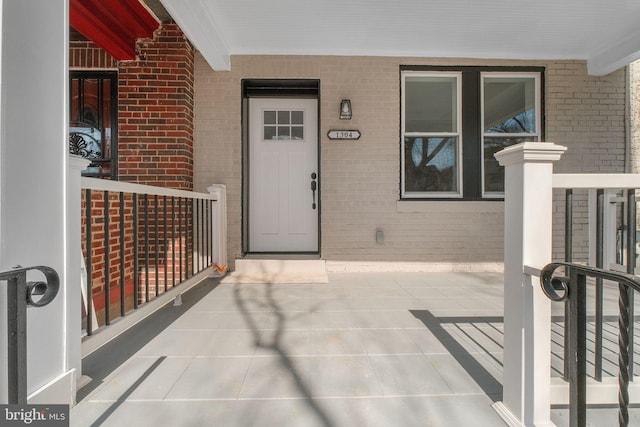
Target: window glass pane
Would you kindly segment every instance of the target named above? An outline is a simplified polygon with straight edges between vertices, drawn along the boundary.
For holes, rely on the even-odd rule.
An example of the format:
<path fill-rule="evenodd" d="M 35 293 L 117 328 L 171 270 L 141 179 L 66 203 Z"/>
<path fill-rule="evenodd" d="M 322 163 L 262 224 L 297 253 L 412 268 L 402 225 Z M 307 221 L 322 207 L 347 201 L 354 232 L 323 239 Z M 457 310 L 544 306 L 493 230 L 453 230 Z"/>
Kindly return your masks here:
<path fill-rule="evenodd" d="M 291 114 L 291 123 L 294 124 L 300 124 L 300 125 L 304 123 L 303 120 L 303 111 L 292 111 Z"/>
<path fill-rule="evenodd" d="M 458 137 L 405 137 L 404 142 L 405 168 L 405 192 L 458 192 Z"/>
<path fill-rule="evenodd" d="M 69 153 L 80 155 L 91 160 L 90 166 L 82 172 L 83 176 L 103 177 L 115 179 L 117 172 L 111 162 L 111 157 L 117 152 L 117 99 L 116 95 L 117 85 L 117 73 L 97 72 L 88 71 L 84 72 L 72 71 L 70 75 L 70 94 Z"/>
<path fill-rule="evenodd" d="M 278 139 L 281 140 L 286 140 L 290 139 L 290 128 L 287 126 L 278 126 Z"/>
<path fill-rule="evenodd" d="M 535 81 L 534 77 L 484 77 L 484 133 L 536 133 L 536 104 Z"/>
<path fill-rule="evenodd" d="M 101 94 L 99 88 L 100 80 L 94 79 L 85 79 L 83 82 L 83 101 L 81 117 L 81 121 L 96 128 L 101 128 L 101 118 L 99 113 L 100 109 L 100 102 Z"/>
<path fill-rule="evenodd" d="M 410 76 L 405 78 L 405 132 L 457 132 L 457 78 L 450 76 Z"/>
<path fill-rule="evenodd" d="M 278 124 L 289 124 L 290 122 L 290 111 L 278 111 Z"/>
<path fill-rule="evenodd" d="M 276 139 L 276 127 L 274 126 L 265 126 L 264 129 L 264 140 L 269 140 Z"/>
<path fill-rule="evenodd" d="M 79 86 L 80 86 L 80 79 L 72 79 L 71 84 L 70 117 L 71 122 L 81 122 L 80 114 L 81 108 L 80 104 L 81 102 Z"/>
<path fill-rule="evenodd" d="M 293 139 L 300 140 L 304 139 L 304 135 L 303 132 L 304 128 L 301 126 L 292 126 L 291 131 L 292 140 Z"/>
<path fill-rule="evenodd" d="M 264 111 L 264 124 L 276 124 L 276 112 L 274 111 Z"/>
<path fill-rule="evenodd" d="M 504 167 L 500 166 L 494 155 L 496 153 L 507 147 L 523 142 L 533 140 L 529 137 L 514 138 L 504 137 L 488 137 L 484 139 L 484 189 L 485 193 L 500 193 L 504 192 Z"/>
<path fill-rule="evenodd" d="M 102 117 L 101 119 L 103 135 L 103 158 L 111 158 L 111 121 L 111 81 L 107 79 L 103 80 L 102 109 Z"/>

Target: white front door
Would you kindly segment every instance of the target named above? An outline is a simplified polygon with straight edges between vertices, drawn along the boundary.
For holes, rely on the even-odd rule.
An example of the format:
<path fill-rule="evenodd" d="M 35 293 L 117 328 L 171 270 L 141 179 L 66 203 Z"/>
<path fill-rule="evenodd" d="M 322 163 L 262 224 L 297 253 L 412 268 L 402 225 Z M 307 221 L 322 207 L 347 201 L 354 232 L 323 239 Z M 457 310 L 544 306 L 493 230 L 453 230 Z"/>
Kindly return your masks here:
<path fill-rule="evenodd" d="M 250 98 L 249 106 L 249 252 L 318 252 L 318 213 L 319 209 L 318 174 L 317 99 Z"/>

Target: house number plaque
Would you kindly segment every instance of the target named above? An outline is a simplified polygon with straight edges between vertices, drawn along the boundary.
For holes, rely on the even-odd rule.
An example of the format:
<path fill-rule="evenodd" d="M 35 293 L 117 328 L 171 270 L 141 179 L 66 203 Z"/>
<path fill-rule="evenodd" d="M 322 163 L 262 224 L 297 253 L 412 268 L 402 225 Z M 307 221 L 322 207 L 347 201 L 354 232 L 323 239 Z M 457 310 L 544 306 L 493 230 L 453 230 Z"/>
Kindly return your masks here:
<path fill-rule="evenodd" d="M 359 130 L 330 130 L 327 135 L 330 140 L 357 140 L 360 138 L 361 134 Z"/>

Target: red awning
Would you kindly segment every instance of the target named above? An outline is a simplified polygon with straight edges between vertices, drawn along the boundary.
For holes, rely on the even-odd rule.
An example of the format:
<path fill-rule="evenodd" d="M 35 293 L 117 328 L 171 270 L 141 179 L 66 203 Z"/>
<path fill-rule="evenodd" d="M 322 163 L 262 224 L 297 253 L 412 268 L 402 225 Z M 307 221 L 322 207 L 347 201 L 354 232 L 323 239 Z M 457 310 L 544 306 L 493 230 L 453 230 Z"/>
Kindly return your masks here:
<path fill-rule="evenodd" d="M 79 32 L 102 48 L 118 60 L 134 60 L 136 55 L 135 44 L 138 38 L 151 38 L 155 30 L 159 27 L 159 23 L 153 15 L 137 0 L 70 0 L 69 13 L 71 26 Z"/>

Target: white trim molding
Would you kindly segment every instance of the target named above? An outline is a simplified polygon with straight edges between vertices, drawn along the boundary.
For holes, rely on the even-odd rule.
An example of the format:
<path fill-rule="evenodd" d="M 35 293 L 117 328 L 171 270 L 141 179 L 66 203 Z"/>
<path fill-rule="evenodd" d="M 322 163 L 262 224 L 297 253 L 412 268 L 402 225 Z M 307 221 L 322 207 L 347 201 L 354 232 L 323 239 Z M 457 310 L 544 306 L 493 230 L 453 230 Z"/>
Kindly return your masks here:
<path fill-rule="evenodd" d="M 212 219 L 214 226 L 214 257 L 217 261 L 217 264 L 222 267 L 228 264 L 227 257 L 227 208 L 226 185 L 222 184 L 213 184 L 207 188 L 210 194 L 216 201 L 212 214 Z"/>
<path fill-rule="evenodd" d="M 551 142 L 524 142 L 524 143 L 513 145 L 495 154 L 496 159 L 498 160 L 501 166 L 508 166 L 526 163 L 539 162 L 546 163 L 558 161 L 567 148 L 563 146 L 557 145 Z"/>

